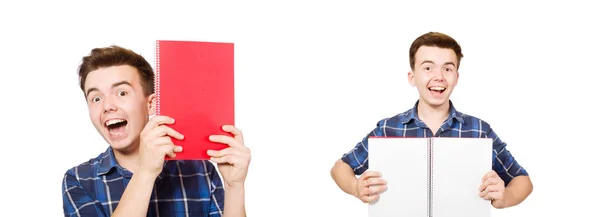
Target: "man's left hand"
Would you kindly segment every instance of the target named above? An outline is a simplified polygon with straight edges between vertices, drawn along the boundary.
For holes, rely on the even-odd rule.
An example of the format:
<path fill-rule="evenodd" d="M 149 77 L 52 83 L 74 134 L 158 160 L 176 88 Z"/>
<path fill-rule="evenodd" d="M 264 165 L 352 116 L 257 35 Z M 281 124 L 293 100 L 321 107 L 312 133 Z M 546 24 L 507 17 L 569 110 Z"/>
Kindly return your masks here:
<path fill-rule="evenodd" d="M 229 145 L 230 146 L 220 151 L 210 150 L 206 153 L 212 158 L 210 160 L 216 163 L 220 173 L 228 187 L 243 187 L 247 174 L 249 165 L 251 158 L 250 149 L 244 145 L 243 136 L 241 131 L 232 125 L 225 125 L 221 128 L 225 131 L 232 133 L 234 137 L 223 135 L 212 135 L 208 138 L 212 141 Z"/>

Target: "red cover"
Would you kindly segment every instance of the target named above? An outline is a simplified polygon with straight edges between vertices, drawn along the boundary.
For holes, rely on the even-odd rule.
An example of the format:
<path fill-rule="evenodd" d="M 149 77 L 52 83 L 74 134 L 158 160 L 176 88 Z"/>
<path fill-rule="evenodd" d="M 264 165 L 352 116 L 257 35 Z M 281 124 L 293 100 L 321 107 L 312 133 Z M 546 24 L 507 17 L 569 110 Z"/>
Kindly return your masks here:
<path fill-rule="evenodd" d="M 178 153 L 175 159 L 166 156 L 166 160 L 208 160 L 207 150 L 221 150 L 229 145 L 209 141 L 208 136 L 213 135 L 232 135 L 223 131 L 221 127 L 226 124 L 234 125 L 234 43 L 178 41 L 158 40 L 156 44 L 156 81 L 155 86 L 157 101 L 156 113 L 174 118 L 176 122 L 169 126 L 184 135 L 184 140 L 172 139 L 175 145 L 183 146 L 183 151 Z"/>

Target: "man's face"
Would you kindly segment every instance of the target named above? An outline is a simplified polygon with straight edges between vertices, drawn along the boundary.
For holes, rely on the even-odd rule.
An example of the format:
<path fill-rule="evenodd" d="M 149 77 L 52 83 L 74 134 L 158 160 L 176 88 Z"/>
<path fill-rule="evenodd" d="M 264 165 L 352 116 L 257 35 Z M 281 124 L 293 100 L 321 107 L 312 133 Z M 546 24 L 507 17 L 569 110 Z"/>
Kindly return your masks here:
<path fill-rule="evenodd" d="M 139 135 L 147 122 L 151 113 L 154 97 L 154 95 L 149 96 L 145 96 L 140 80 L 140 76 L 136 68 L 125 65 L 102 68 L 98 69 L 89 73 L 86 79 L 84 86 L 89 112 L 90 118 L 94 126 L 107 142 L 115 149 L 124 151 L 137 149 L 137 143 L 139 143 Z"/>
<path fill-rule="evenodd" d="M 415 55 L 415 63 L 414 70 L 408 73 L 409 83 L 417 88 L 420 96 L 420 101 L 431 107 L 438 107 L 444 105 L 449 102 L 449 98 L 458 80 L 458 74 L 457 67 L 458 65 L 456 53 L 451 49 L 447 49 L 428 46 L 421 46 L 417 51 Z"/>

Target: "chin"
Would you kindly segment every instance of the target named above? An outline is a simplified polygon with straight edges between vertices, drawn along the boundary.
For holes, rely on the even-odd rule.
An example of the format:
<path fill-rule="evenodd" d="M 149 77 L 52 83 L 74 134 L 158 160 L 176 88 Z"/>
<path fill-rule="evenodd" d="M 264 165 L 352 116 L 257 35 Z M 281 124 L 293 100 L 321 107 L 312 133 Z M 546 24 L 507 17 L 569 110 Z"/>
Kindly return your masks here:
<path fill-rule="evenodd" d="M 439 99 L 440 98 L 434 99 L 429 98 L 431 99 L 426 99 L 424 100 L 426 104 L 432 107 L 440 107 L 445 105 L 450 101 L 447 98 Z"/>
<path fill-rule="evenodd" d="M 124 138 L 117 141 L 113 141 L 109 138 L 105 138 L 105 140 L 109 143 L 110 147 L 121 152 L 128 152 L 136 148 L 133 147 L 133 139 L 129 138 Z"/>

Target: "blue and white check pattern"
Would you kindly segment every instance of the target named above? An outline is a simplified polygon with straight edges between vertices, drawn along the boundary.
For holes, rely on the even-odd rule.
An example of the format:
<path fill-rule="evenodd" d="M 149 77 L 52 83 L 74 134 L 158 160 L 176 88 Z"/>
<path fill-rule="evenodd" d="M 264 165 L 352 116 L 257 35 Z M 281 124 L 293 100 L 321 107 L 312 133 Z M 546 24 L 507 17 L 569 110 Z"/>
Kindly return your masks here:
<path fill-rule="evenodd" d="M 157 217 L 162 216 L 167 217 L 192 216 L 221 217 L 224 203 L 224 191 L 219 174 L 212 163 L 205 161 L 166 161 L 162 172 L 157 178 L 151 196 L 147 216 Z M 117 164 L 113 151 L 110 146 L 106 151 L 98 156 L 67 171 L 62 182 L 64 216 L 93 217 L 109 217 L 115 210 L 124 191 L 131 179 L 133 174 Z"/>
<path fill-rule="evenodd" d="M 353 170 L 356 175 L 360 175 L 368 169 L 368 138 L 371 136 L 388 137 L 419 137 L 423 138 L 434 137 L 454 137 L 477 138 L 493 138 L 493 156 L 492 169 L 502 178 L 506 186 L 515 176 L 528 175 L 528 173 L 515 159 L 506 147 L 507 146 L 492 129 L 489 124 L 480 119 L 457 111 L 450 100 L 450 113 L 448 118 L 442 125 L 436 134 L 433 134 L 423 121 L 420 120 L 417 115 L 417 106 L 419 102 L 418 100 L 414 107 L 404 112 L 388 118 L 378 121 L 376 127 L 356 145 L 353 149 L 348 152 L 343 154 L 341 160 L 349 165 Z"/>

